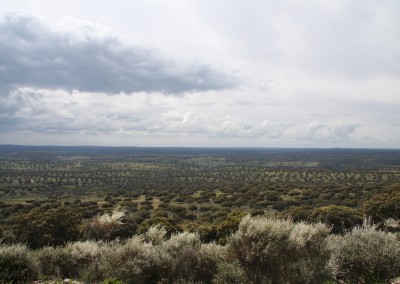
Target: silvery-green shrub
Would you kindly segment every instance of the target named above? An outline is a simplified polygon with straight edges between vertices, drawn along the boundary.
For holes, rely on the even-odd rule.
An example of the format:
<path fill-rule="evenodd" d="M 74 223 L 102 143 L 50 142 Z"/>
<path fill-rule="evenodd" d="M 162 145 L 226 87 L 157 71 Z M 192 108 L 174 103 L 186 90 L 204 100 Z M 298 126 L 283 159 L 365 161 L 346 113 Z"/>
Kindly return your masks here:
<path fill-rule="evenodd" d="M 229 237 L 228 242 L 228 250 L 230 257 L 238 262 L 245 272 L 248 279 L 253 283 L 314 283 L 320 281 L 324 278 L 324 268 L 328 259 L 328 252 L 326 248 L 326 238 L 329 234 L 330 229 L 321 223 L 313 224 L 300 223 L 296 224 L 290 220 L 264 216 L 252 217 L 248 215 L 240 222 L 238 230 Z"/>
<path fill-rule="evenodd" d="M 108 245 L 104 250 L 100 258 L 98 265 L 99 277 L 105 278 L 110 277 L 116 278 L 127 283 L 155 283 L 159 282 L 165 272 L 164 271 L 164 264 L 161 252 L 150 243 L 144 242 L 143 236 L 135 236 L 121 243 L 115 242 Z"/>
<path fill-rule="evenodd" d="M 146 242 L 151 243 L 154 245 L 158 245 L 162 243 L 165 239 L 167 234 L 167 231 L 163 226 L 157 225 L 149 228 L 146 233 L 143 234 L 144 240 Z"/>
<path fill-rule="evenodd" d="M 52 276 L 63 278 L 77 278 L 88 277 L 88 274 L 96 274 L 96 264 L 101 254 L 102 248 L 105 244 L 93 241 L 82 241 L 69 243 L 62 247 L 46 247 L 41 249 L 36 252 L 36 255 L 41 265 L 42 274 Z"/>
<path fill-rule="evenodd" d="M 196 276 L 195 279 L 200 280 L 204 283 L 212 283 L 213 278 L 217 273 L 220 266 L 223 262 L 226 262 L 226 247 L 212 243 L 202 244 L 201 245 L 197 255 L 197 265 L 194 272 Z"/>
<path fill-rule="evenodd" d="M 215 284 L 224 284 L 228 283 L 232 284 L 236 284 L 251 283 L 242 267 L 238 262 L 234 261 L 229 261 L 231 262 L 222 262 L 218 265 L 218 269 L 216 273 L 213 278 L 212 283 Z"/>
<path fill-rule="evenodd" d="M 331 257 L 328 266 L 330 272 L 334 278 L 347 283 L 375 283 L 384 282 L 400 275 L 400 241 L 395 234 L 378 230 L 378 226 L 369 222 L 369 220 L 365 220 L 363 225 L 354 228 L 343 235 L 333 235 L 329 237 L 328 246 L 331 252 Z"/>
<path fill-rule="evenodd" d="M 328 277 L 327 275 L 326 266 L 330 256 L 327 244 L 327 238 L 329 235 L 331 228 L 322 223 L 315 223 L 309 224 L 302 222 L 298 223 L 295 223 L 289 237 L 290 247 L 293 251 L 294 258 L 287 264 L 291 264 L 285 267 L 290 270 L 290 283 L 320 283 Z"/>
<path fill-rule="evenodd" d="M 164 252 L 166 257 L 167 263 L 170 273 L 169 277 L 173 282 L 180 281 L 193 281 L 194 278 L 196 278 L 196 268 L 199 264 L 199 251 L 201 246 L 201 242 L 200 237 L 197 233 L 184 232 L 182 233 L 174 234 L 167 240 L 163 242 L 160 248 Z"/>
<path fill-rule="evenodd" d="M 24 245 L 20 244 L 10 245 L 6 245 L 0 244 L 0 283 L 25 283 L 38 277 L 40 268 L 37 260 L 34 256 L 31 250 L 30 250 Z"/>
<path fill-rule="evenodd" d="M 126 216 L 126 212 L 123 208 L 118 210 L 115 210 L 110 214 L 107 213 L 93 217 L 91 221 L 87 225 L 85 229 L 85 233 L 89 238 L 99 240 L 108 240 L 112 238 L 114 232 L 124 224 L 122 219 Z"/>
<path fill-rule="evenodd" d="M 283 220 L 270 217 L 250 217 L 248 214 L 239 224 L 238 230 L 228 238 L 228 247 L 231 257 L 237 260 L 243 268 L 252 283 L 264 283 L 273 282 L 278 283 L 278 281 L 285 277 L 285 267 L 293 256 L 289 244 L 289 239 L 293 224 L 288 220 Z"/>

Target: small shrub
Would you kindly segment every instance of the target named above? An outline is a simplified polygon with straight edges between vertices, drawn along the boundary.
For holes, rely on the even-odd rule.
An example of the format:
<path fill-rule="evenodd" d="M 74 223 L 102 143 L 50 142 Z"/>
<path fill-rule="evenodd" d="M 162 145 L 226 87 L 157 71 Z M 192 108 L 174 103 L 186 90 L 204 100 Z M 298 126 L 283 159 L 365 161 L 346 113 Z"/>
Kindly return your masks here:
<path fill-rule="evenodd" d="M 322 223 L 313 224 L 299 223 L 295 224 L 290 220 L 271 217 L 253 217 L 247 216 L 240 222 L 238 231 L 230 236 L 228 240 L 228 252 L 233 259 L 238 261 L 244 270 L 248 279 L 254 284 L 261 283 L 317 283 L 325 278 L 324 268 L 329 258 L 329 253 L 326 246 L 326 239 L 331 229 Z"/>
<path fill-rule="evenodd" d="M 196 276 L 196 268 L 199 264 L 198 255 L 200 249 L 201 243 L 200 237 L 198 234 L 186 232 L 173 235 L 169 239 L 162 243 L 161 249 L 165 252 L 168 267 L 170 268 L 170 278 L 174 281 L 192 281 Z"/>
<path fill-rule="evenodd" d="M 327 238 L 330 232 L 330 227 L 329 227 L 322 223 L 306 224 L 308 223 L 300 222 L 295 224 L 289 238 L 291 247 L 294 253 L 295 257 L 290 263 L 287 268 L 290 268 L 290 283 L 320 283 L 328 278 L 327 273 L 325 268 L 330 256 L 327 246 Z"/>
<path fill-rule="evenodd" d="M 144 241 L 151 243 L 154 245 L 158 245 L 162 243 L 165 239 L 167 232 L 165 228 L 159 225 L 154 226 L 150 227 L 144 235 Z"/>
<path fill-rule="evenodd" d="M 389 218 L 385 220 L 384 219 L 384 224 L 383 224 L 386 231 L 393 232 L 399 232 L 400 230 L 400 220 L 397 220 L 393 218 Z"/>
<path fill-rule="evenodd" d="M 85 228 L 87 237 L 98 240 L 108 240 L 112 238 L 114 233 L 124 224 L 123 219 L 126 215 L 126 210 L 116 210 L 109 214 L 105 213 L 105 214 L 94 217 L 90 222 Z"/>
<path fill-rule="evenodd" d="M 281 220 L 269 217 L 258 217 L 252 218 L 248 215 L 240 222 L 238 231 L 231 235 L 228 240 L 229 252 L 232 258 L 237 260 L 243 268 L 251 282 L 258 283 L 277 282 L 285 277 L 283 269 L 288 264 L 292 254 L 289 245 L 289 238 L 293 225 L 289 220 Z"/>
<path fill-rule="evenodd" d="M 328 205 L 330 206 L 325 206 L 314 209 L 311 214 L 310 217 L 311 220 L 318 221 L 325 223 L 332 226 L 332 233 L 342 233 L 347 230 L 352 228 L 357 225 L 361 225 L 363 221 L 363 214 L 359 211 L 350 207 L 333 205 Z"/>
<path fill-rule="evenodd" d="M 61 248 L 48 247 L 44 247 L 39 250 L 35 250 L 35 255 L 39 263 L 40 269 L 42 275 L 51 276 L 59 276 L 59 271 L 56 262 L 56 256 L 58 252 Z"/>
<path fill-rule="evenodd" d="M 370 283 L 383 282 L 400 275 L 400 241 L 395 234 L 389 232 L 379 231 L 377 225 L 372 224 L 366 219 L 363 225 L 354 228 L 343 236 L 335 235 L 330 236 L 328 246 L 331 252 L 331 258 L 328 265 L 329 271 L 335 279 L 351 283 Z"/>
<path fill-rule="evenodd" d="M 194 270 L 195 277 L 194 279 L 202 282 L 203 283 L 212 283 L 213 278 L 217 273 L 222 263 L 226 261 L 226 247 L 221 246 L 214 243 L 207 244 L 202 244 L 198 252 L 197 257 L 197 265 Z"/>
<path fill-rule="evenodd" d="M 235 262 L 223 262 L 218 265 L 218 269 L 212 281 L 213 284 L 224 284 L 228 283 L 232 284 L 236 284 L 251 283 L 247 277 L 245 272 L 239 263 L 234 261 Z"/>
<path fill-rule="evenodd" d="M 240 283 L 249 283 L 249 280 L 246 276 L 245 272 L 238 262 L 228 259 L 227 248 L 226 246 L 218 245 L 214 243 L 210 243 L 206 244 L 201 244 L 200 250 L 198 252 L 197 266 L 195 266 L 193 272 L 196 277 L 192 279 L 201 283 L 233 283 L 231 284 Z"/>
<path fill-rule="evenodd" d="M 0 283 L 25 283 L 38 277 L 39 273 L 39 265 L 37 259 L 33 255 L 31 251 L 24 245 L 19 244 L 15 245 L 4 245 L 0 244 Z"/>
<path fill-rule="evenodd" d="M 99 244 L 99 243 L 91 241 L 86 241 L 84 242 L 69 243 L 64 247 L 46 247 L 36 252 L 37 257 L 40 263 L 42 274 L 54 276 L 62 278 L 86 278 L 95 277 L 96 271 L 96 265 L 101 254 L 102 249 Z"/>
<path fill-rule="evenodd" d="M 115 242 L 106 247 L 99 260 L 98 266 L 99 272 L 98 276 L 103 279 L 109 277 L 118 279 L 127 283 L 157 283 L 165 273 L 163 270 L 163 264 L 161 254 L 152 244 L 144 242 L 142 236 L 135 236 L 122 243 Z"/>
<path fill-rule="evenodd" d="M 79 226 L 81 219 L 80 215 L 66 207 L 62 206 L 57 208 L 48 208 L 44 207 L 40 208 L 35 208 L 26 213 L 22 214 L 16 216 L 14 232 L 17 241 L 23 243 L 27 243 L 29 247 L 35 249 L 47 246 L 58 246 L 63 245 L 68 242 L 78 240 L 80 235 Z"/>

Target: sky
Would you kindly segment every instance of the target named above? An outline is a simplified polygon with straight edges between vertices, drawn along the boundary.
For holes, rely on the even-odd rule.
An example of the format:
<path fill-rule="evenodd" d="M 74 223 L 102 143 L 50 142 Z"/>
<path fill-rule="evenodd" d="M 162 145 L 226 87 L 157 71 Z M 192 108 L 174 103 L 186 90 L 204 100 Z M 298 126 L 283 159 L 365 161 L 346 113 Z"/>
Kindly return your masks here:
<path fill-rule="evenodd" d="M 396 0 L 245 0 L 145 0 L 84 0 L 55 1 L 51 0 L 0 1 L 0 144 L 41 145 L 156 146 L 193 147 L 303 147 L 400 148 L 400 1 Z"/>

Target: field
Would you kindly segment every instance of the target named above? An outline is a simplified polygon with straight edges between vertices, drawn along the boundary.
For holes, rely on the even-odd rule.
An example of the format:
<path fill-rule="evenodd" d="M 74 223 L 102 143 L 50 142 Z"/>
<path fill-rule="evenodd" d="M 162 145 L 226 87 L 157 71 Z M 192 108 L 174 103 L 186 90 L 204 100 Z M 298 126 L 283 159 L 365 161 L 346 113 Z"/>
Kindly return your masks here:
<path fill-rule="evenodd" d="M 59 281 L 64 278 L 71 278 L 90 283 L 380 283 L 399 276 L 400 186 L 400 150 L 342 149 L 186 148 L 37 147 L 2 145 L 0 150 L 0 281 L 7 283 L 22 283 L 39 279 Z"/>
<path fill-rule="evenodd" d="M 33 147 L 0 145 L 0 227 L 6 241 L 20 240 L 18 226 L 21 218 L 38 208 L 42 211 L 63 207 L 76 213 L 83 222 L 98 215 L 118 209 L 129 212 L 132 233 L 147 230 L 149 226 L 160 223 L 171 232 L 186 230 L 200 230 L 205 240 L 224 240 L 224 225 L 231 220 L 235 225 L 247 212 L 256 215 L 267 213 L 285 215 L 297 219 L 330 221 L 335 226 L 344 220 L 333 220 L 332 215 L 346 213 L 346 222 L 350 219 L 349 226 L 360 221 L 361 215 L 372 214 L 373 206 L 365 206 L 371 198 L 383 193 L 392 186 L 400 183 L 400 150 L 338 149 L 200 148 L 137 148 L 89 147 Z M 228 226 L 225 231 L 232 228 Z"/>

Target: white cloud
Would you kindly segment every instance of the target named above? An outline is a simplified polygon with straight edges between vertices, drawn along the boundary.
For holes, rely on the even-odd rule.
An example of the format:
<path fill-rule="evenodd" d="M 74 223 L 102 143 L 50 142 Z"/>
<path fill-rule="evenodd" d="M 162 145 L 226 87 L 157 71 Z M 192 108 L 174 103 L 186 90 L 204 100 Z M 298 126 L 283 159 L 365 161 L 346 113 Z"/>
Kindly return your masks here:
<path fill-rule="evenodd" d="M 133 95 L 119 94 L 113 96 L 97 93 L 86 93 L 48 90 L 44 89 L 21 88 L 13 92 L 6 97 L 0 97 L 1 112 L 0 121 L 5 122 L 0 125 L 0 133 L 7 133 L 15 131 L 22 133 L 41 135 L 54 135 L 97 136 L 109 135 L 115 137 L 120 137 L 121 141 L 135 137 L 147 137 L 155 140 L 150 145 L 163 146 L 163 139 L 172 140 L 176 138 L 186 138 L 195 143 L 199 143 L 194 139 L 215 141 L 217 138 L 227 145 L 236 144 L 230 140 L 247 140 L 256 145 L 267 142 L 277 144 L 287 140 L 289 145 L 294 141 L 306 145 L 317 143 L 328 144 L 337 143 L 347 143 L 353 139 L 352 135 L 359 125 L 346 123 L 326 124 L 315 122 L 306 124 L 288 119 L 283 119 L 273 113 L 266 115 L 252 117 L 235 113 L 238 108 L 235 104 L 217 113 L 219 103 L 208 105 L 205 109 L 202 104 L 194 105 L 197 100 L 194 96 L 178 97 L 172 97 L 154 93 L 150 94 L 142 93 L 137 93 Z M 198 95 L 205 97 L 210 96 L 204 93 Z"/>

